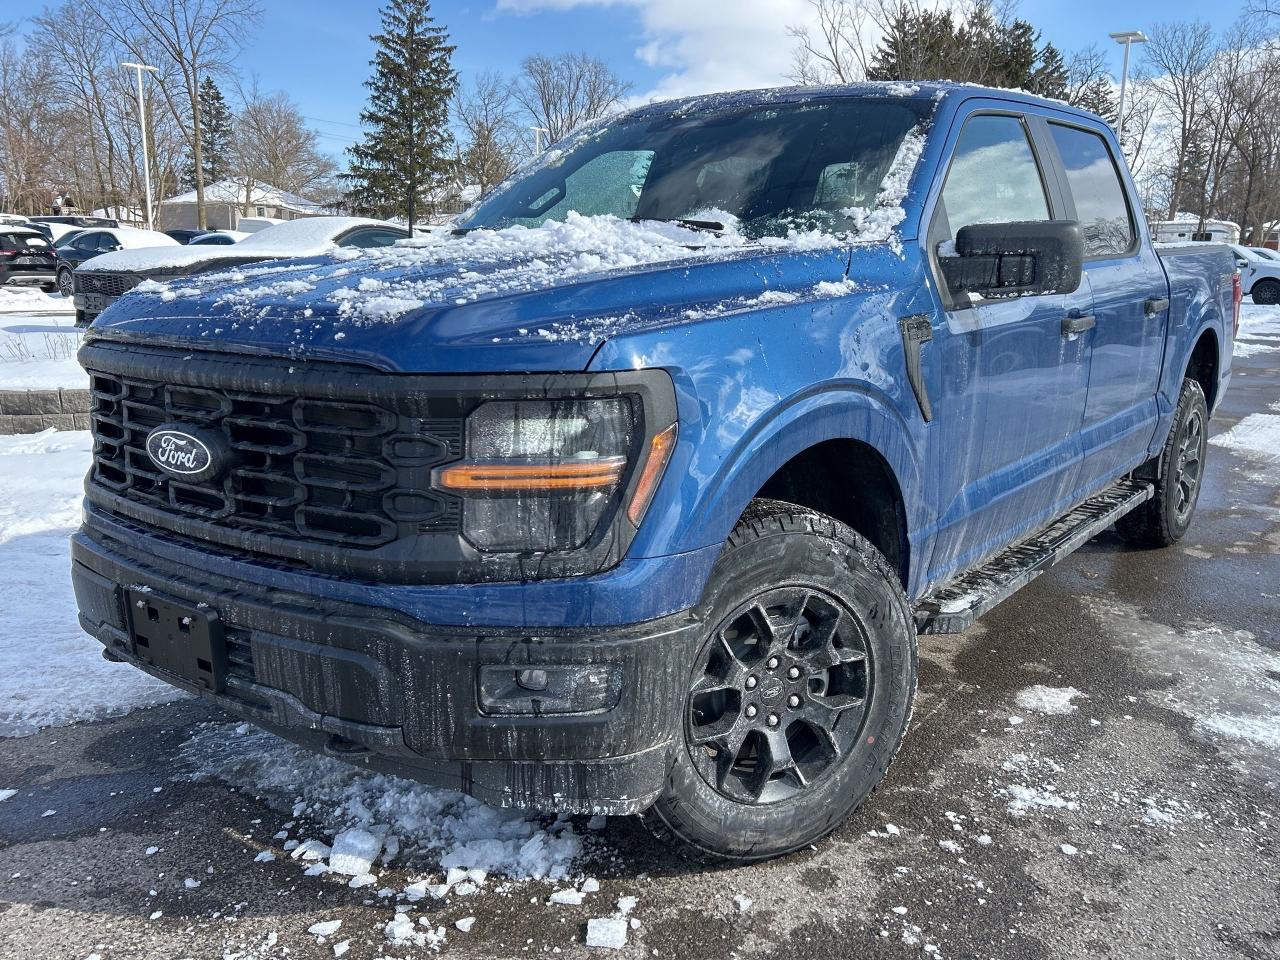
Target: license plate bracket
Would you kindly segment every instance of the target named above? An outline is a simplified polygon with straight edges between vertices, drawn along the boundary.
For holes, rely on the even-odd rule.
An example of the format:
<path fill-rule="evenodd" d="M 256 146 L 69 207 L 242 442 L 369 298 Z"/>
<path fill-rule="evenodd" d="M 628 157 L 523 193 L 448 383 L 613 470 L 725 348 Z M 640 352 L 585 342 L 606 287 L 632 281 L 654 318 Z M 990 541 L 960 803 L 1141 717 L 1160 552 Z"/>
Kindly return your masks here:
<path fill-rule="evenodd" d="M 128 589 L 126 595 L 129 611 L 130 635 L 134 656 L 141 662 L 214 693 L 222 692 L 225 686 L 227 663 L 223 626 L 216 612 L 208 607 L 196 607 L 172 601 L 146 590 Z"/>

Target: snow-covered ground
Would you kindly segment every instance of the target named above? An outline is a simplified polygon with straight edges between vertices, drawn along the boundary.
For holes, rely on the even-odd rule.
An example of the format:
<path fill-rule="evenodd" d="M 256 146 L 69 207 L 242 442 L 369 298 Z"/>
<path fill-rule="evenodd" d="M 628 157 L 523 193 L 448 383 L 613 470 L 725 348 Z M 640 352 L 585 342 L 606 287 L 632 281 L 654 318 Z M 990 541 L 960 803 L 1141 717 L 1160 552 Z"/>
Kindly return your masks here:
<path fill-rule="evenodd" d="M 4 599 L 0 604 L 0 736 L 29 734 L 41 727 L 125 713 L 138 707 L 176 699 L 180 692 L 127 666 L 109 663 L 100 657 L 101 645 L 84 634 L 77 622 L 76 606 L 69 579 L 68 537 L 79 520 L 83 478 L 89 463 L 91 442 L 88 432 L 48 432 L 0 439 L 0 578 Z"/>
<path fill-rule="evenodd" d="M 1241 318 L 1240 329 L 1234 345 L 1234 356 L 1243 358 L 1280 351 L 1280 306 L 1258 306 L 1246 299 L 1241 306 Z"/>
<path fill-rule="evenodd" d="M 74 316 L 67 301 L 55 295 L 51 297 L 37 291 L 21 290 L 23 309 L 10 312 L 8 299 L 14 296 L 12 291 L 0 287 L 0 390 L 87 388 L 88 378 L 76 360 L 76 352 L 81 342 L 81 333 L 74 325 Z M 41 297 L 61 312 L 39 313 L 39 305 L 29 301 L 31 297 Z"/>
<path fill-rule="evenodd" d="M 25 314 L 74 314 L 74 307 L 71 301 L 57 293 L 47 293 L 35 287 L 9 286 L 0 286 L 0 314 L 20 313 Z"/>

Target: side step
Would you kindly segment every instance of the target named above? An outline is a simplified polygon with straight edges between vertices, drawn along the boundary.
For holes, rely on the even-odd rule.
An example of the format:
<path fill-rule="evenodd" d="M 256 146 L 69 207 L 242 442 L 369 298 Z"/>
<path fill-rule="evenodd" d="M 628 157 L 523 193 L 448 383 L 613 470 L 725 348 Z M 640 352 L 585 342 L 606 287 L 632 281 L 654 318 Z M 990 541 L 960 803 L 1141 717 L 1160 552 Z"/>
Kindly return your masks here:
<path fill-rule="evenodd" d="M 1097 534 L 1153 496 L 1155 488 L 1148 482 L 1126 479 L 1080 504 L 1034 535 L 1007 548 L 982 565 L 920 600 L 914 609 L 918 634 L 958 633 L 968 628 L 980 616 L 1065 558 Z"/>

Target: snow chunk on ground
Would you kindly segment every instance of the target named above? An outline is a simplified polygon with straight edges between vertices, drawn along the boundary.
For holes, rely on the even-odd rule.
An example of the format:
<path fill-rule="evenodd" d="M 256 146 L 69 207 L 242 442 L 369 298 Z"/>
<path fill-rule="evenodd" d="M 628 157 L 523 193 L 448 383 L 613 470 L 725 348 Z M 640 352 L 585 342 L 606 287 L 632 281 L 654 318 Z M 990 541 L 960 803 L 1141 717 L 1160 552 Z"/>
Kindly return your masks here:
<path fill-rule="evenodd" d="M 335 838 L 329 860 L 329 866 L 332 871 L 353 877 L 360 877 L 369 873 L 371 867 L 382 849 L 382 838 L 367 830 L 357 828 L 344 831 Z"/>
<path fill-rule="evenodd" d="M 136 708 L 183 698 L 186 694 L 127 665 L 109 663 L 101 658 L 101 645 L 81 630 L 68 572 L 70 566 L 68 537 L 79 522 L 84 477 L 90 465 L 92 441 L 88 432 L 48 430 L 38 434 L 0 437 L 0 583 L 5 584 L 5 600 L 0 606 L 0 736 L 26 736 L 44 727 L 121 714 Z M 32 638 L 39 638 L 41 656 L 31 657 Z"/>
<path fill-rule="evenodd" d="M 1064 715 L 1074 712 L 1076 708 L 1072 702 L 1073 698 L 1085 696 L 1074 687 L 1053 688 L 1042 685 L 1035 685 L 1019 691 L 1015 698 L 1019 707 L 1025 710 L 1052 715 Z"/>
<path fill-rule="evenodd" d="M 516 810 L 498 810 L 459 792 L 431 787 L 396 777 L 366 772 L 340 761 L 312 753 L 248 725 L 208 724 L 183 746 L 183 757 L 197 779 L 215 778 L 266 797 L 281 807 L 318 821 L 335 836 L 333 855 L 337 855 L 344 832 L 356 830 L 380 837 L 395 836 L 408 864 L 447 871 L 451 883 L 483 883 L 487 874 L 498 873 L 515 880 L 567 878 L 583 844 L 568 818 L 539 819 Z M 308 840 L 292 852 L 294 859 L 331 855 L 318 841 Z"/>
<path fill-rule="evenodd" d="M 15 789 L 0 789 L 0 802 L 7 800 L 14 796 L 19 792 Z"/>
<path fill-rule="evenodd" d="M 339 919 L 327 921 L 317 923 L 308 928 L 308 933 L 318 936 L 327 937 L 331 936 L 338 931 L 342 925 L 343 921 Z"/>
<path fill-rule="evenodd" d="M 593 918 L 588 921 L 586 940 L 587 946 L 591 947 L 611 949 L 621 949 L 626 945 L 628 924 L 625 919 L 611 917 L 609 918 Z"/>

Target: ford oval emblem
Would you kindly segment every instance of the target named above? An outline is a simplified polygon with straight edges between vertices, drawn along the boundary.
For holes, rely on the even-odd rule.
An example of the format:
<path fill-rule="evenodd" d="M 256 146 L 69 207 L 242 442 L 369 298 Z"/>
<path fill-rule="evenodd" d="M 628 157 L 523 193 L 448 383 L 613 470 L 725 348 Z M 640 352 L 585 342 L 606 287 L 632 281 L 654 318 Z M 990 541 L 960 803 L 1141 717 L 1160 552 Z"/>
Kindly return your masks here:
<path fill-rule="evenodd" d="M 146 441 L 146 450 L 149 458 L 158 468 L 174 478 L 194 482 L 213 479 L 225 468 L 225 458 L 218 457 L 222 450 L 221 436 L 196 428 L 190 428 L 180 425 L 162 425 L 149 432 Z"/>

